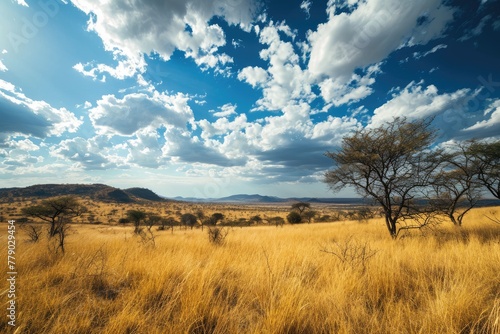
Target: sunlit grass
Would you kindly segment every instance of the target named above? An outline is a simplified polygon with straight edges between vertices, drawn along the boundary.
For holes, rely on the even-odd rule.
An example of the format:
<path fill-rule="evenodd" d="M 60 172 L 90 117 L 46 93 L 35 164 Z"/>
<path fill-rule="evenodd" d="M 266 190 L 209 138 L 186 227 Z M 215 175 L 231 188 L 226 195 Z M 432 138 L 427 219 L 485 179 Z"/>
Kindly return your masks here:
<path fill-rule="evenodd" d="M 19 231 L 17 250 L 18 333 L 500 333 L 500 226 L 483 217 L 493 209 L 474 209 L 467 217 L 462 228 L 456 228 L 446 221 L 437 229 L 423 234 L 417 231 L 397 241 L 391 239 L 381 219 L 371 220 L 367 223 L 347 222 L 324 224 L 309 224 L 279 228 L 267 226 L 232 228 L 223 247 L 210 244 L 206 231 L 194 230 L 156 231 L 155 247 L 141 243 L 140 238 L 132 236 L 132 227 L 76 225 L 68 237 L 65 255 L 52 253 L 46 238 L 35 244 L 24 241 L 28 238 Z M 363 265 L 342 263 L 335 255 L 321 250 L 338 250 L 349 239 L 368 246 L 374 253 Z M 0 319 L 0 332 L 10 330 L 3 315 Z M 5 235 L 1 233 L 2 254 L 6 254 Z M 6 281 L 1 280 L 1 291 L 5 291 Z M 1 272 L 8 271 L 2 259 Z"/>

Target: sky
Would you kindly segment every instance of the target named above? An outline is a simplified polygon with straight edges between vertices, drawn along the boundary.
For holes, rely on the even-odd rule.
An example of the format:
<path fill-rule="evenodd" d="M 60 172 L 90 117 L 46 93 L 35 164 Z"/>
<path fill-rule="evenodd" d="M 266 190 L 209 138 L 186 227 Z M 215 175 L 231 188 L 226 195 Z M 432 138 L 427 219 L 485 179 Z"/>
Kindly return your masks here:
<path fill-rule="evenodd" d="M 338 149 L 343 137 L 363 128 L 380 126 L 396 117 L 405 117 L 409 120 L 434 117 L 433 126 L 438 132 L 436 145 L 455 144 L 470 138 L 500 139 L 500 0 L 328 0 L 265 0 L 4 0 L 0 5 L 0 187 L 19 187 L 48 183 L 102 183 L 121 188 L 146 187 L 161 195 L 209 198 L 244 193 L 288 197 L 353 197 L 355 193 L 348 189 L 334 194 L 322 181 L 324 173 L 332 167 L 332 161 L 323 154 Z"/>

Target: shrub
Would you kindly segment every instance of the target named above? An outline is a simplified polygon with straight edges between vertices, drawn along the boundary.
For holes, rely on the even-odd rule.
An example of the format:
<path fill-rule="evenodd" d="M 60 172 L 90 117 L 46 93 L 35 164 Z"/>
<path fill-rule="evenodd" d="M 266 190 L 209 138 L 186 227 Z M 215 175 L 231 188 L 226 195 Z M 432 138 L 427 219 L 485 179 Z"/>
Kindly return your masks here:
<path fill-rule="evenodd" d="M 225 237 L 226 239 L 228 232 L 229 234 L 229 229 L 222 227 L 209 227 L 208 232 L 209 239 L 210 243 L 217 245 L 223 245 L 225 242 Z"/>
<path fill-rule="evenodd" d="M 287 221 L 291 224 L 298 224 L 302 222 L 302 217 L 298 212 L 292 211 L 287 216 Z"/>

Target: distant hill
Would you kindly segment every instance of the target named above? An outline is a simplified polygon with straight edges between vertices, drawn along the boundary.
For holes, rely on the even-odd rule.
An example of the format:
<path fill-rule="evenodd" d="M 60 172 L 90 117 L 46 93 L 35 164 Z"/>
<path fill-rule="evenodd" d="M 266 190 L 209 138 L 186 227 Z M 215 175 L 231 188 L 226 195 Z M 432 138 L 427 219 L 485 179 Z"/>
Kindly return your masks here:
<path fill-rule="evenodd" d="M 368 200 L 361 198 L 324 198 L 296 197 L 284 198 L 272 196 L 266 196 L 255 194 L 251 195 L 245 194 L 239 194 L 220 198 L 208 198 L 178 197 L 172 198 L 179 201 L 206 203 L 242 203 L 240 204 L 249 203 L 289 203 L 298 202 L 321 203 L 325 203 L 343 205 L 359 205 L 366 204 Z"/>
<path fill-rule="evenodd" d="M 30 186 L 23 188 L 0 188 L 0 201 L 4 201 L 10 198 L 45 198 L 57 196 L 74 195 L 83 197 L 87 197 L 94 200 L 107 202 L 126 203 L 134 203 L 144 201 L 167 201 L 167 199 L 162 198 L 149 189 L 139 188 L 121 189 L 102 184 L 42 184 Z"/>
<path fill-rule="evenodd" d="M 157 202 L 165 201 L 165 199 L 157 195 L 157 194 L 150 190 L 146 188 L 130 188 L 124 190 L 126 193 L 131 194 L 135 197 L 152 201 L 159 201 Z"/>

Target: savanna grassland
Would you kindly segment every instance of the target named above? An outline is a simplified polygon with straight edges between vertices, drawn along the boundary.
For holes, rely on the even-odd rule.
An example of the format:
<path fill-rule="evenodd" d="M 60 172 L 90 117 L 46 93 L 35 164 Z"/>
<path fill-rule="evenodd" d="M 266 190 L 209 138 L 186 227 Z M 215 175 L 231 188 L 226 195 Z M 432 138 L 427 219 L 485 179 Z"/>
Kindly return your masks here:
<path fill-rule="evenodd" d="M 381 218 L 359 221 L 289 225 L 283 227 L 259 226 L 231 228 L 222 246 L 209 243 L 207 230 L 176 228 L 172 231 L 155 231 L 155 243 L 145 243 L 132 233 L 132 227 L 108 223 L 105 219 L 116 220 L 122 213 L 121 208 L 102 204 L 102 213 L 96 214 L 102 224 L 73 224 L 67 237 L 65 253 L 55 252 L 45 234 L 38 243 L 29 242 L 23 230 L 17 229 L 16 263 L 17 267 L 17 319 L 15 328 L 8 327 L 5 315 L 0 318 L 0 332 L 33 333 L 310 333 L 500 333 L 500 227 L 484 215 L 500 215 L 500 208 L 483 208 L 471 210 L 460 229 L 445 221 L 439 226 L 425 232 L 415 231 L 397 240 L 391 239 Z M 228 207 L 224 214 L 249 217 L 259 212 L 264 215 L 283 215 L 285 210 L 242 207 L 232 213 Z M 6 224 L 1 224 L 1 272 L 6 274 Z M 2 305 L 6 305 L 6 280 L 2 279 L 0 285 Z M 170 207 L 169 211 L 187 211 L 186 207 Z M 115 218 L 108 215 L 114 209 Z"/>

